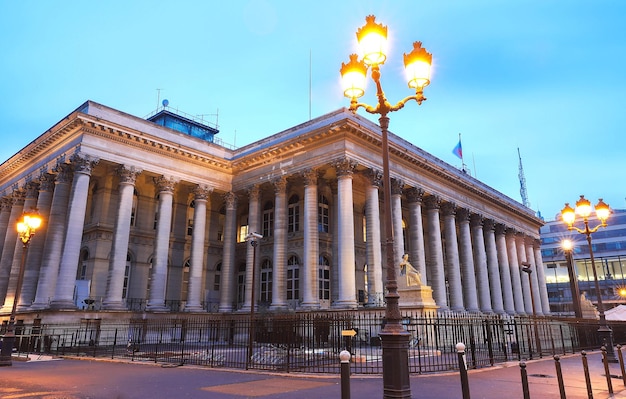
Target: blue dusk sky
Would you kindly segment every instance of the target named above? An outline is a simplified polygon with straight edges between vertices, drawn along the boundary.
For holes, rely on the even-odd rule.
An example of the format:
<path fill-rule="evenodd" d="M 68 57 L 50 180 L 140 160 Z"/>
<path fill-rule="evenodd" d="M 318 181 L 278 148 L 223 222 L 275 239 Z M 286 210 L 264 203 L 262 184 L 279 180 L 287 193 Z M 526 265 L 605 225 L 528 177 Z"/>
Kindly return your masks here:
<path fill-rule="evenodd" d="M 582 193 L 594 203 L 601 197 L 614 208 L 626 208 L 625 170 L 626 94 L 626 0 L 514 0 L 384 1 L 320 0 L 312 2 L 278 0 L 182 1 L 70 1 L 0 0 L 0 132 L 2 139 L 0 162 L 9 158 L 88 99 L 140 117 L 148 115 L 166 98 L 170 107 L 218 124 L 222 141 L 240 147 L 350 104 L 340 88 L 339 68 L 356 49 L 356 30 L 364 25 L 367 14 L 388 26 L 390 46 L 387 62 L 381 67 L 383 89 L 391 103 L 412 94 L 404 81 L 402 54 L 411 50 L 413 41 L 420 41 L 433 56 L 432 81 L 425 91 L 428 100 L 419 106 L 414 101 L 391 115 L 390 131 L 457 168 L 462 162 L 452 152 L 461 134 L 465 166 L 474 177 L 521 203 L 518 149 L 521 153 L 530 207 L 552 221 L 566 202 L 574 203 Z M 363 102 L 375 103 L 373 83 L 370 79 Z M 376 123 L 378 116 L 359 112 Z"/>

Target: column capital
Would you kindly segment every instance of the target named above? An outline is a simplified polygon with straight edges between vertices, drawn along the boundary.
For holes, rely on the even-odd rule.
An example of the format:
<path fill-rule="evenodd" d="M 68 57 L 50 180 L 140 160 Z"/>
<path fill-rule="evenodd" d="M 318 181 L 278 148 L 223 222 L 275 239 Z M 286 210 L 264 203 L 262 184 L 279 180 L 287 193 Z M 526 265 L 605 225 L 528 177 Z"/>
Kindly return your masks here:
<path fill-rule="evenodd" d="M 411 187 L 405 190 L 405 196 L 407 197 L 407 201 L 410 203 L 420 203 L 420 205 L 423 201 L 425 192 L 422 188 L 415 187 Z"/>
<path fill-rule="evenodd" d="M 444 216 L 449 216 L 454 217 L 456 213 L 456 208 L 457 210 L 456 204 L 452 202 L 444 202 L 441 207 L 441 208 L 443 212 Z"/>
<path fill-rule="evenodd" d="M 276 195 L 280 194 L 284 194 L 286 192 L 287 184 L 287 179 L 285 176 L 281 176 L 271 181 L 274 186 L 274 190 Z"/>
<path fill-rule="evenodd" d="M 39 182 L 31 181 L 32 182 L 28 182 L 25 186 L 25 192 L 26 198 L 33 199 L 33 198 L 37 198 L 39 190 L 39 186 L 40 186 Z"/>
<path fill-rule="evenodd" d="M 23 205 L 25 200 L 26 192 L 22 189 L 17 189 L 12 192 L 12 201 L 13 205 Z"/>
<path fill-rule="evenodd" d="M 65 163 L 59 163 L 54 167 L 53 171 L 56 175 L 55 174 L 55 179 L 56 183 L 68 183 L 72 182 L 73 176 L 73 170 L 72 165 Z"/>
<path fill-rule="evenodd" d="M 317 169 L 307 169 L 301 173 L 304 183 L 305 186 L 314 186 L 318 184 L 318 179 L 319 173 Z"/>
<path fill-rule="evenodd" d="M 439 209 L 441 205 L 441 199 L 439 196 L 435 195 L 429 195 L 425 197 L 424 202 L 426 209 L 432 210 L 433 209 Z"/>
<path fill-rule="evenodd" d="M 496 224 L 494 220 L 485 218 L 483 222 L 483 226 L 484 230 L 491 231 L 495 231 L 495 228 Z"/>
<path fill-rule="evenodd" d="M 0 200 L 0 211 L 10 210 L 10 209 L 12 205 L 12 201 L 10 197 L 2 197 Z"/>
<path fill-rule="evenodd" d="M 485 220 L 483 216 L 479 214 L 474 213 L 470 215 L 470 222 L 472 227 L 483 227 L 484 221 Z"/>
<path fill-rule="evenodd" d="M 471 214 L 469 210 L 470 209 L 458 207 L 456 211 L 456 215 L 458 222 L 469 222 Z"/>
<path fill-rule="evenodd" d="M 121 165 L 115 170 L 120 179 L 118 183 L 123 184 L 135 185 L 136 179 L 138 175 L 142 173 L 142 170 L 134 167 L 134 166 Z"/>
<path fill-rule="evenodd" d="M 228 209 L 232 210 L 236 209 L 238 200 L 237 195 L 233 192 L 226 192 L 223 197 L 226 204 L 226 209 Z"/>
<path fill-rule="evenodd" d="M 518 233 L 516 229 L 511 227 L 507 227 L 506 230 L 506 235 L 509 236 L 513 236 L 513 237 L 517 235 L 517 233 Z"/>
<path fill-rule="evenodd" d="M 75 173 L 80 173 L 90 175 L 92 171 L 95 166 L 99 161 L 99 159 L 79 153 L 78 152 L 73 154 L 70 158 L 70 162 L 72 165 Z"/>
<path fill-rule="evenodd" d="M 500 223 L 496 223 L 495 228 L 495 234 L 498 235 L 503 235 L 506 233 L 507 229 L 507 228 L 504 224 Z"/>
<path fill-rule="evenodd" d="M 347 157 L 335 161 L 331 163 L 335 168 L 338 177 L 351 177 L 353 174 L 355 169 L 358 164 L 357 162 Z"/>
<path fill-rule="evenodd" d="M 379 189 L 381 188 L 383 183 L 382 184 L 383 175 L 381 171 L 376 169 L 368 169 L 364 174 L 365 176 L 369 181 L 371 185 L 378 188 Z"/>
<path fill-rule="evenodd" d="M 201 184 L 197 184 L 197 185 L 193 187 L 192 192 L 194 196 L 194 200 L 207 200 L 213 191 L 213 187 L 211 187 L 207 185 Z"/>
<path fill-rule="evenodd" d="M 252 202 L 253 201 L 258 201 L 260 198 L 260 185 L 256 184 L 252 186 L 247 190 L 249 200 Z"/>
<path fill-rule="evenodd" d="M 53 192 L 54 188 L 54 184 L 55 176 L 49 173 L 42 173 L 40 177 L 39 176 L 40 187 L 40 191 L 45 192 Z"/>
<path fill-rule="evenodd" d="M 392 178 L 391 181 L 391 191 L 392 195 L 402 195 L 404 184 L 403 180 Z"/>
<path fill-rule="evenodd" d="M 157 187 L 157 192 L 161 193 L 162 192 L 166 192 L 173 193 L 175 187 L 177 183 L 177 181 L 173 178 L 162 175 L 160 176 L 152 179 Z"/>

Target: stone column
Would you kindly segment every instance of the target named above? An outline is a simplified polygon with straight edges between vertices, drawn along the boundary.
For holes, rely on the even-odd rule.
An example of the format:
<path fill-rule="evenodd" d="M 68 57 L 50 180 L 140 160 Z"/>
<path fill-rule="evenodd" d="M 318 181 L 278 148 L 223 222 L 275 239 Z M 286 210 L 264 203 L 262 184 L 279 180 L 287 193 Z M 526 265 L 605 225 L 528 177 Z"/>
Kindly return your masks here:
<path fill-rule="evenodd" d="M 465 309 L 469 312 L 480 312 L 478 301 L 475 271 L 470 229 L 470 213 L 468 209 L 462 208 L 458 208 L 456 214 L 459 227 L 459 245 L 460 263 L 463 285 L 463 294 Z"/>
<path fill-rule="evenodd" d="M 473 249 L 474 251 L 474 263 L 476 276 L 480 309 L 483 313 L 492 313 L 491 296 L 489 285 L 489 277 L 487 267 L 487 263 L 485 246 L 483 228 L 483 216 L 476 214 L 472 214 L 470 217 Z"/>
<path fill-rule="evenodd" d="M 545 316 L 551 314 L 551 312 L 548 297 L 546 282 L 545 271 L 541 251 L 541 242 L 539 239 L 535 239 L 533 242 L 534 259 L 537 266 L 537 275 L 539 282 L 539 286 L 541 301 L 542 312 Z"/>
<path fill-rule="evenodd" d="M 523 233 L 516 233 L 516 241 L 517 251 L 519 266 L 518 272 L 520 275 L 521 282 L 524 301 L 524 308 L 527 315 L 532 315 L 533 311 L 529 277 L 528 274 L 522 271 L 522 267 L 525 262 L 527 262 L 526 256 L 525 237 Z"/>
<path fill-rule="evenodd" d="M 21 309 L 25 309 L 24 305 L 20 306 L 19 299 L 15 298 L 17 286 L 21 265 L 21 259 L 23 254 L 24 248 L 22 241 L 18 238 L 15 243 L 14 256 L 12 262 L 10 274 L 4 307 L 11 311 L 14 300 L 18 300 L 17 306 Z M 27 212 L 34 210 L 36 207 L 39 185 L 37 182 L 30 182 L 25 185 L 26 195 L 22 211 Z M 9 228 L 13 227 L 15 230 L 15 225 L 13 226 L 9 226 Z"/>
<path fill-rule="evenodd" d="M 275 194 L 274 213 L 274 245 L 273 252 L 274 262 L 272 300 L 271 310 L 283 310 L 288 308 L 286 298 L 287 260 L 286 256 L 287 236 L 287 201 L 286 194 L 287 182 L 286 177 L 282 176 L 274 181 Z"/>
<path fill-rule="evenodd" d="M 369 170 L 367 176 L 371 184 L 366 189 L 366 249 L 368 288 L 368 301 L 366 305 L 370 307 L 383 306 L 384 302 L 384 289 L 382 269 L 382 263 L 381 220 L 380 211 L 379 190 L 382 185 L 382 173 L 376 170 Z"/>
<path fill-rule="evenodd" d="M 392 221 L 394 236 L 394 256 L 395 254 L 394 266 L 397 269 L 396 272 L 399 276 L 399 266 L 406 251 L 404 243 L 404 233 L 402 224 L 403 220 L 402 211 L 402 203 L 401 199 L 402 195 L 402 191 L 404 184 L 402 181 L 395 179 L 391 179 L 391 192 L 392 214 Z M 397 278 L 398 288 L 406 288 L 406 280 L 401 278 Z"/>
<path fill-rule="evenodd" d="M 338 234 L 334 239 L 338 241 L 339 263 L 339 297 L 334 305 L 338 308 L 356 308 L 357 304 L 355 280 L 355 243 L 353 197 L 352 184 L 353 172 L 357 162 L 347 159 L 335 163 L 337 175 L 338 191 Z"/>
<path fill-rule="evenodd" d="M 219 312 L 230 312 L 234 309 L 234 305 L 236 298 L 236 291 L 235 287 L 237 280 L 236 276 L 237 270 L 235 263 L 236 237 L 237 231 L 236 227 L 237 219 L 237 198 L 236 194 L 232 192 L 227 192 L 224 197 L 226 205 L 226 210 L 224 230 L 223 252 L 221 277 L 223 281 L 220 290 L 220 297 Z"/>
<path fill-rule="evenodd" d="M 304 255 L 303 270 L 301 274 L 301 284 L 303 296 L 302 307 L 306 309 L 316 309 L 320 308 L 320 304 L 318 291 L 319 279 L 318 275 L 319 263 L 319 232 L 317 223 L 318 203 L 318 171 L 311 169 L 303 172 L 304 186 L 304 215 L 303 219 L 304 237 L 303 251 Z"/>
<path fill-rule="evenodd" d="M 463 291 L 461 281 L 461 275 L 456 225 L 455 221 L 456 207 L 454 203 L 447 202 L 442 205 L 442 209 L 444 217 L 444 232 L 446 260 L 445 268 L 447 272 L 450 297 L 450 308 L 454 311 L 461 311 L 465 310 L 463 300 Z"/>
<path fill-rule="evenodd" d="M 539 268 L 537 264 L 536 266 L 533 245 L 534 240 L 532 237 L 526 236 L 525 239 L 526 259 L 529 264 L 532 271 L 533 272 L 529 274 L 529 278 L 533 280 L 530 288 L 532 289 L 532 298 L 531 298 L 534 302 L 535 314 L 538 316 L 543 316 L 542 308 L 542 304 L 540 292 L 539 281 Z M 541 275 L 543 275 L 543 266 Z M 544 282 L 545 280 L 545 276 L 543 276 Z"/>
<path fill-rule="evenodd" d="M 2 197 L 0 200 L 0 258 L 4 247 L 4 241 L 9 227 L 12 204 L 12 197 Z M 0 298 L 0 302 L 3 300 Z"/>
<path fill-rule="evenodd" d="M 525 306 L 520 273 L 520 264 L 518 256 L 516 232 L 513 228 L 508 228 L 505 233 L 511 280 L 516 315 L 526 315 Z"/>
<path fill-rule="evenodd" d="M 496 248 L 499 267 L 501 285 L 502 289 L 504 310 L 507 314 L 512 315 L 516 314 L 513 290 L 511 279 L 511 273 L 508 255 L 507 252 L 507 246 L 505 233 L 506 229 L 503 224 L 496 224 L 495 229 Z"/>
<path fill-rule="evenodd" d="M 59 164 L 55 169 L 56 174 L 55 179 L 55 185 L 49 217 L 47 230 L 43 252 L 42 263 L 40 268 L 39 275 L 34 303 L 32 304 L 31 309 L 35 310 L 42 309 L 47 309 L 54 294 L 58 277 L 65 234 L 67 227 L 66 221 L 67 217 L 68 204 L 70 195 L 71 182 L 73 178 L 73 172 L 71 166 L 67 164 Z"/>
<path fill-rule="evenodd" d="M 492 307 L 493 311 L 498 314 L 505 314 L 504 307 L 501 281 L 495 237 L 495 223 L 493 220 L 487 219 L 484 224 L 484 229 L 483 229 L 487 260 L 488 273 Z"/>
<path fill-rule="evenodd" d="M 119 194 L 117 211 L 113 234 L 113 239 L 109 261 L 109 265 L 106 294 L 103 303 L 103 308 L 107 310 L 122 310 L 126 309 L 123 296 L 123 290 L 125 271 L 127 262 L 130 233 L 130 228 L 134 191 L 136 179 L 141 172 L 133 167 L 122 165 L 116 171 L 119 178 L 118 189 Z"/>
<path fill-rule="evenodd" d="M 50 303 L 50 307 L 54 309 L 75 309 L 76 306 L 73 301 L 73 297 L 77 270 L 82 242 L 90 178 L 92 170 L 97 161 L 77 154 L 72 157 L 71 162 L 74 168 L 73 181 L 70 195 L 69 206 L 66 225 L 67 225 L 59 271 L 54 297 Z"/>
<path fill-rule="evenodd" d="M 54 176 L 45 172 L 39 179 L 39 193 L 37 197 L 37 209 L 42 219 L 42 225 L 31 239 L 25 265 L 24 278 L 20 298 L 18 304 L 18 310 L 24 310 L 32 305 L 35 299 L 37 284 L 40 268 L 42 261 L 43 251 L 49 224 L 50 213 L 50 209 L 54 187 Z"/>
<path fill-rule="evenodd" d="M 427 217 L 427 227 L 428 237 L 427 244 L 429 247 L 427 263 L 427 267 L 431 272 L 430 284 L 433 290 L 433 297 L 440 311 L 448 311 L 448 306 L 446 292 L 445 274 L 444 267 L 442 242 L 440 220 L 439 210 L 441 205 L 441 201 L 439 197 L 434 195 L 430 195 L 425 198 L 425 202 Z"/>
<path fill-rule="evenodd" d="M 259 296 L 259 277 L 259 269 L 258 260 L 260 240 L 255 239 L 257 247 L 252 246 L 252 241 L 246 241 L 246 259 L 245 294 L 244 303 L 240 309 L 244 312 L 250 312 L 253 306 L 257 307 L 257 299 Z M 248 233 L 258 233 L 260 230 L 260 189 L 258 185 L 254 185 L 248 191 Z M 252 298 L 253 279 L 255 289 L 254 298 Z M 258 258 L 255 261 L 255 251 Z"/>
<path fill-rule="evenodd" d="M 189 312 L 199 312 L 203 311 L 202 304 L 202 287 L 204 264 L 207 210 L 207 201 L 214 189 L 205 185 L 198 185 L 193 189 L 194 199 L 194 211 L 190 261 L 190 267 L 188 285 L 187 300 L 185 306 L 184 311 Z"/>
<path fill-rule="evenodd" d="M 167 311 L 168 309 L 165 305 L 168 264 L 173 201 L 173 193 L 177 182 L 171 177 L 160 176 L 154 179 L 158 194 L 158 215 L 151 274 L 151 281 L 150 292 L 146 310 L 153 311 Z"/>
<path fill-rule="evenodd" d="M 7 294 L 14 256 L 18 241 L 17 232 L 14 224 L 20 219 L 23 210 L 26 192 L 24 190 L 17 189 L 13 191 L 11 200 L 12 204 L 11 211 L 9 218 L 9 225 L 6 232 L 2 255 L 0 259 L 0 299 L 4 304 L 4 311 L 7 307 L 9 312 L 11 309 L 13 298 L 8 298 Z M 10 303 L 6 300 L 10 299 Z"/>
<path fill-rule="evenodd" d="M 424 190 L 420 188 L 412 187 L 407 190 L 406 195 L 409 213 L 409 218 L 410 260 L 411 264 L 420 272 L 422 283 L 428 285 L 426 266 L 424 239 L 424 232 L 422 220 L 422 203 L 424 194 Z"/>

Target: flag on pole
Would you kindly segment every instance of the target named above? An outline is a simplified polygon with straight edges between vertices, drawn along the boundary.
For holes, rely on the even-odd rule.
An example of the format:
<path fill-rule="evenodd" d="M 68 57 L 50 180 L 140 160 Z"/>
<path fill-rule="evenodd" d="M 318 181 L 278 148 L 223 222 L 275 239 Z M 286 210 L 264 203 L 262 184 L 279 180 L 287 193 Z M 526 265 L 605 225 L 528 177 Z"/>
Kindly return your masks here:
<path fill-rule="evenodd" d="M 458 157 L 462 160 L 463 159 L 462 148 L 461 139 L 459 134 L 459 141 L 452 151 L 452 153 Z"/>

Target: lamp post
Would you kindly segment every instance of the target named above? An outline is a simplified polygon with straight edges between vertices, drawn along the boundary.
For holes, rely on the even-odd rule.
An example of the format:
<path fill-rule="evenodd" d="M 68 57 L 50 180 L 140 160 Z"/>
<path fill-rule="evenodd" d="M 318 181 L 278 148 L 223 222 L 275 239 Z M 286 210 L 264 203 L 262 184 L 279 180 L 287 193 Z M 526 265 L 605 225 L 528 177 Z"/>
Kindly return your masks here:
<path fill-rule="evenodd" d="M 522 271 L 528 274 L 529 282 L 530 294 L 532 310 L 534 331 L 535 338 L 537 350 L 540 357 L 542 351 L 541 346 L 541 342 L 539 338 L 535 305 L 535 301 L 531 274 L 532 274 L 531 264 L 528 262 L 522 262 Z"/>
<path fill-rule="evenodd" d="M 12 366 L 12 352 L 15 340 L 15 319 L 17 306 L 20 298 L 24 275 L 25 262 L 30 241 L 36 231 L 41 225 L 42 219 L 35 209 L 30 212 L 25 212 L 17 223 L 16 227 L 18 235 L 22 242 L 23 246 L 19 271 L 10 317 L 7 328 L 2 340 L 2 346 L 0 352 L 0 366 Z"/>
<path fill-rule="evenodd" d="M 409 96 L 392 105 L 387 101 L 380 82 L 380 66 L 386 61 L 387 27 L 375 22 L 375 15 L 366 16 L 366 24 L 356 32 L 362 57 L 360 61 L 357 54 L 351 54 L 349 63 L 342 63 L 341 72 L 345 97 L 351 98 L 349 110 L 354 113 L 362 106 L 370 114 L 379 114 L 382 139 L 382 160 L 384 195 L 384 219 L 386 239 L 386 307 L 385 311 L 386 323 L 380 334 L 383 354 L 383 398 L 411 398 L 408 364 L 408 343 L 410 335 L 401 324 L 395 265 L 400 260 L 395 257 L 392 219 L 391 190 L 391 183 L 389 167 L 389 152 L 388 133 L 389 119 L 387 114 L 403 108 L 406 102 L 414 100 L 420 105 L 425 99 L 422 89 L 430 83 L 430 69 L 433 56 L 421 47 L 421 42 L 415 42 L 413 50 L 408 54 L 404 54 L 404 62 L 409 88 L 415 89 L 415 95 Z M 376 85 L 378 102 L 375 106 L 359 103 L 357 99 L 364 95 L 367 69 L 371 69 L 371 76 Z"/>
<path fill-rule="evenodd" d="M 609 206 L 600 199 L 595 206 L 595 215 L 601 223 L 591 228 L 589 225 L 589 218 L 592 214 L 594 210 L 590 202 L 582 194 L 576 204 L 575 209 L 572 209 L 567 202 L 561 213 L 562 219 L 567 225 L 569 231 L 574 230 L 586 236 L 594 278 L 595 287 L 597 299 L 597 304 L 599 315 L 599 325 L 598 334 L 602 345 L 606 346 L 607 350 L 607 357 L 610 362 L 617 362 L 613 345 L 613 336 L 611 328 L 607 325 L 599 282 L 596 269 L 592 245 L 592 240 L 591 235 L 597 231 L 601 227 L 606 227 L 608 218 L 611 212 Z M 584 224 L 583 229 L 574 226 L 577 214 L 581 217 Z"/>
<path fill-rule="evenodd" d="M 255 288 L 256 266 L 256 250 L 258 243 L 259 238 L 260 239 L 264 237 L 258 233 L 249 233 L 246 237 L 246 241 L 250 242 L 253 249 L 252 274 L 251 283 L 251 304 L 249 322 L 248 353 L 246 367 L 246 371 L 250 367 L 252 360 L 253 350 L 253 346 L 255 326 L 254 316 L 255 312 Z"/>
<path fill-rule="evenodd" d="M 573 257 L 573 241 L 565 239 L 561 242 L 561 246 L 565 254 L 566 261 L 567 265 L 571 291 L 573 308 L 574 312 L 576 318 L 582 318 L 582 311 L 580 299 L 580 294 L 578 282 L 578 278 L 576 272 L 574 268 Z"/>

